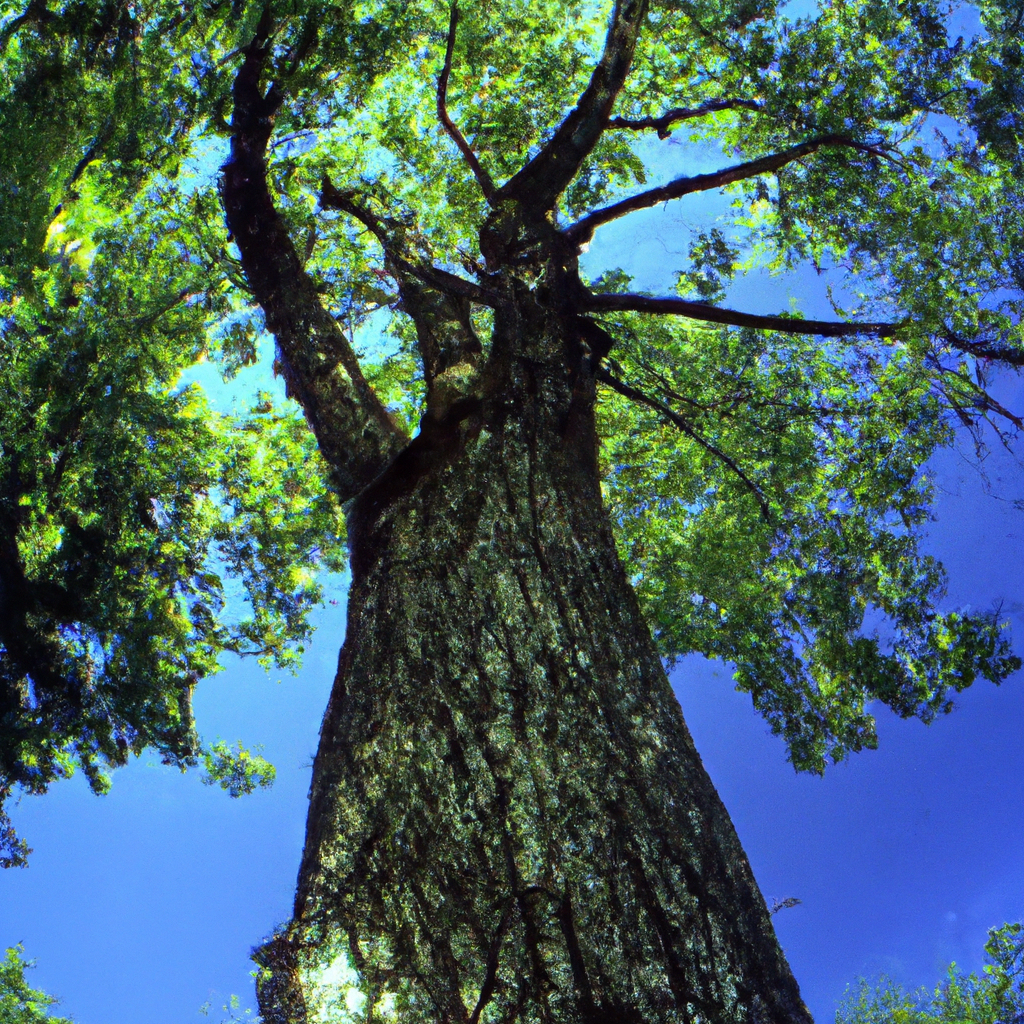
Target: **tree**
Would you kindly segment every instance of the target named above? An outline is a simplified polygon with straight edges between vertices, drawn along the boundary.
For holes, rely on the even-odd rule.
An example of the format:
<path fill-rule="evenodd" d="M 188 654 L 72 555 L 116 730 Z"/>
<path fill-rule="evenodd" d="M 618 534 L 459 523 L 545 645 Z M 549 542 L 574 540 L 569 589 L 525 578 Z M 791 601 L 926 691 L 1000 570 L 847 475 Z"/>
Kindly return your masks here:
<path fill-rule="evenodd" d="M 1024 1019 L 1024 938 L 1021 925 L 1017 923 L 991 929 L 985 948 L 988 961 L 980 978 L 975 973 L 965 974 L 954 964 L 950 965 L 945 983 L 937 986 L 932 994 L 924 990 L 914 995 L 908 994 L 892 982 L 885 982 L 873 989 L 863 981 L 856 995 L 851 995 L 837 1013 L 836 1024 L 1017 1024 Z"/>
<path fill-rule="evenodd" d="M 317 565 L 338 565 L 342 506 L 352 575 L 347 636 L 321 734 L 293 919 L 255 953 L 261 1014 L 268 1023 L 361 1017 L 419 1021 L 808 1021 L 733 827 L 692 745 L 662 665 L 692 650 L 727 659 L 799 769 L 816 770 L 876 741 L 869 702 L 929 721 L 980 675 L 998 683 L 1018 667 L 997 615 L 941 611 L 943 570 L 917 549 L 931 494 L 923 465 L 959 424 L 1008 439 L 1021 422 L 987 390 L 994 369 L 1022 365 L 1022 95 L 1019 3 L 983 3 L 981 36 L 951 41 L 941 8 L 927 2 L 833 4 L 794 20 L 766 1 L 442 5 L 430 2 L 45 5 L 36 0 L 4 21 L 4 395 L 4 786 L 40 790 L 77 760 L 94 776 L 147 744 L 185 766 L 202 751 L 187 711 L 190 689 L 226 649 L 283 659 L 303 635 Z M 602 225 L 664 202 L 727 187 L 735 199 L 733 224 L 696 234 L 671 297 L 640 294 L 620 270 L 589 280 L 578 259 Z M 207 353 L 232 370 L 252 360 L 261 316 L 306 428 L 261 404 L 242 421 L 214 418 L 176 374 Z M 810 262 L 839 287 L 832 321 L 735 311 L 725 299 L 733 276 L 761 262 L 778 271 Z M 641 140 L 685 129 L 687 141 L 717 146 L 723 169 L 647 187 Z M 227 238 L 210 190 L 189 183 L 184 157 L 210 151 L 218 134 L 231 140 L 219 187 Z M 222 571 L 245 583 L 252 616 L 227 616 Z M 250 777 L 217 761 L 213 778 Z"/>

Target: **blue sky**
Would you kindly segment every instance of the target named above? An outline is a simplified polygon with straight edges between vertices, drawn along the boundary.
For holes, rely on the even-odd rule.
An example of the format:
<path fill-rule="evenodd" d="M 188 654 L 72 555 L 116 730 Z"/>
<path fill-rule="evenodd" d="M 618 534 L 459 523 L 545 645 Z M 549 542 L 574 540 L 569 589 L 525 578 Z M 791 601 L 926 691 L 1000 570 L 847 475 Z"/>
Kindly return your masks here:
<path fill-rule="evenodd" d="M 28 870 L 0 872 L 0 948 L 21 941 L 38 964 L 31 981 L 64 999 L 60 1010 L 83 1024 L 200 1024 L 204 1004 L 216 1023 L 230 994 L 241 996 L 241 1010 L 254 1006 L 247 951 L 288 916 L 303 835 L 310 764 L 344 632 L 344 586 L 340 580 L 320 614 L 317 635 L 298 677 L 264 674 L 256 665 L 233 662 L 196 691 L 197 720 L 205 738 L 260 743 L 279 771 L 274 789 L 236 801 L 162 765 L 150 754 L 115 775 L 112 793 L 96 799 L 80 777 L 13 808 L 14 823 L 35 849 Z M 857 755 L 820 778 L 796 775 L 745 695 L 733 692 L 727 668 L 695 657 L 684 662 L 671 677 L 698 749 L 733 818 L 766 898 L 796 896 L 802 904 L 777 914 L 776 926 L 806 1000 L 819 1022 L 829 1021 L 847 984 L 886 972 L 909 987 L 936 983 L 950 960 L 977 969 L 987 928 L 1024 916 L 1024 687 L 1019 676 L 998 689 L 984 682 L 961 696 L 955 713 L 929 727 L 881 715 L 880 750 Z M 933 465 L 938 501 L 928 545 L 950 570 L 949 607 L 987 608 L 1001 598 L 1021 651 L 1024 647 L 1024 515 L 1011 502 L 1024 496 L 1024 471 L 1000 451 L 989 456 L 982 475 L 961 455 L 946 451 Z M 636 275 L 636 288 L 666 289 L 695 223 L 712 223 L 726 208 L 716 197 L 694 197 L 601 229 L 587 258 L 593 272 L 616 264 Z M 821 282 L 806 274 L 780 281 L 761 274 L 734 289 L 729 303 L 756 312 L 776 312 L 797 297 L 807 315 L 831 317 Z M 684 151 L 665 144 L 651 154 L 663 174 L 674 168 Z M 1007 403 L 1024 408 L 1024 390 L 1013 377 L 1001 384 Z M 691 174 L 722 162 L 709 150 L 685 166 Z"/>

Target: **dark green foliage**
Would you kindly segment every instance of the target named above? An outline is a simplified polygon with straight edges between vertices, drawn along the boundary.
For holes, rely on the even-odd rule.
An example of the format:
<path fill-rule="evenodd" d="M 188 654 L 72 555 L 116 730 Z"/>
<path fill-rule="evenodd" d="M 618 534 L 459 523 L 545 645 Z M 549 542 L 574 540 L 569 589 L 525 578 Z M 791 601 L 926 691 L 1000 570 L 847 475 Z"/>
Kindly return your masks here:
<path fill-rule="evenodd" d="M 172 764 L 193 764 L 199 747 L 189 708 L 193 686 L 215 670 L 221 652 L 253 653 L 269 663 L 290 664 L 308 633 L 307 613 L 320 599 L 318 568 L 342 568 L 340 511 L 310 468 L 317 456 L 303 422 L 264 399 L 247 417 L 216 415 L 196 386 L 182 385 L 180 372 L 205 354 L 210 323 L 228 311 L 220 280 L 188 257 L 189 239 L 157 213 L 128 230 L 119 223 L 96 233 L 88 264 L 62 248 L 45 272 L 35 271 L 33 295 L 9 298 L 0 367 L 3 389 L 0 512 L 4 550 L 3 697 L 0 791 L 17 785 L 36 793 L 80 763 L 97 792 L 106 788 L 103 764 L 116 765 L 151 744 Z M 238 579 L 243 590 L 228 603 L 222 574 Z"/>
<path fill-rule="evenodd" d="M 2 28 L 0 296 L 0 791 L 38 791 L 79 763 L 99 792 L 106 769 L 149 746 L 183 767 L 202 753 L 190 716 L 190 692 L 228 650 L 287 664 L 306 635 L 318 570 L 341 568 L 341 501 L 346 502 L 354 578 L 349 631 L 318 754 L 295 920 L 257 952 L 261 1006 L 268 1021 L 300 1024 L 321 1000 L 342 1021 L 362 1006 L 419 1020 L 807 1020 L 744 856 L 684 729 L 659 659 L 697 651 L 728 660 L 798 767 L 813 770 L 875 741 L 872 702 L 928 722 L 979 676 L 999 683 L 1019 666 L 996 614 L 966 614 L 943 606 L 943 569 L 919 549 L 931 498 L 926 462 L 962 428 L 1009 437 L 1023 422 L 987 391 L 993 367 L 1024 365 L 1019 8 L 996 0 L 982 8 L 985 37 L 950 39 L 943 8 L 927 0 L 829 2 L 802 19 L 759 0 L 474 3 L 460 13 L 440 0 L 62 4 L 31 2 Z M 577 258 L 604 223 L 673 199 L 723 187 L 733 199 L 731 223 L 701 228 L 673 271 L 685 297 L 635 296 L 621 271 L 588 283 Z M 838 322 L 806 322 L 793 310 L 766 318 L 721 307 L 729 282 L 751 268 L 779 272 L 805 264 L 828 276 Z M 183 375 L 211 356 L 230 378 L 257 360 L 261 322 L 276 336 L 279 369 L 306 422 L 259 397 L 248 416 L 219 415 Z M 238 794 L 270 780 L 263 760 L 219 742 L 204 753 L 208 780 Z M 678 178 L 652 190 L 637 131 L 675 137 Z M 688 152 L 718 152 L 722 171 L 687 177 Z M 219 200 L 207 170 L 224 156 Z"/>
<path fill-rule="evenodd" d="M 725 298 L 726 285 L 735 277 L 739 252 L 728 243 L 722 230 L 716 227 L 707 232 L 700 232 L 689 250 L 690 268 L 680 273 L 677 279 L 677 290 L 684 295 L 692 290 L 704 302 L 718 302 Z"/>
<path fill-rule="evenodd" d="M 992 358 L 1020 359 L 1021 249 L 1019 4 L 983 4 L 987 38 L 956 42 L 930 3 L 828 5 L 816 18 L 788 19 L 770 4 L 653 3 L 615 113 L 633 120 L 711 104 L 708 115 L 687 119 L 690 136 L 747 159 L 835 133 L 853 141 L 735 184 L 736 225 L 699 234 L 679 275 L 680 288 L 717 302 L 735 273 L 757 258 L 778 269 L 804 261 L 848 271 L 861 309 L 905 323 L 896 343 L 848 339 L 822 344 L 761 332 L 669 326 L 637 313 L 602 320 L 616 342 L 611 368 L 676 413 L 674 426 L 656 409 L 604 394 L 606 483 L 623 553 L 666 657 L 697 650 L 735 662 L 738 680 L 805 769 L 874 742 L 871 700 L 928 721 L 979 675 L 999 681 L 1017 666 L 995 616 L 940 611 L 943 570 L 917 551 L 930 497 L 922 466 L 958 422 L 975 426 L 1000 413 L 981 383 Z M 198 750 L 188 710 L 190 690 L 229 649 L 284 662 L 304 635 L 317 566 L 338 567 L 340 518 L 304 467 L 313 454 L 301 423 L 265 407 L 246 419 L 217 416 L 177 376 L 210 352 L 229 375 L 255 361 L 257 330 L 209 188 L 176 188 L 172 178 L 224 130 L 234 52 L 251 38 L 264 8 L 254 4 L 163 5 L 30 5 L 4 22 L 0 127 L 3 475 L 0 495 L 6 602 L 20 608 L 4 631 L 1 791 L 40 790 L 78 760 L 102 790 L 103 768 L 152 743 L 173 763 L 190 764 Z M 270 4 L 275 63 L 288 91 L 270 171 L 281 211 L 306 242 L 307 268 L 347 330 L 392 303 L 376 239 L 347 218 L 315 210 L 324 173 L 399 217 L 409 253 L 469 259 L 485 211 L 475 181 L 435 120 L 433 84 L 448 18 L 444 5 L 378 2 L 353 21 L 346 5 Z M 601 43 L 607 11 L 539 3 L 465 13 L 455 46 L 448 106 L 496 182 L 511 177 L 582 94 Z M 608 130 L 586 158 L 559 211 L 571 220 L 646 181 L 631 132 Z M 407 422 L 415 425 L 424 388 L 407 324 L 391 313 L 394 346 L 367 376 Z M 225 606 L 223 572 L 242 581 L 249 616 Z"/>
<path fill-rule="evenodd" d="M 199 387 L 182 381 L 183 371 L 223 351 L 226 372 L 253 360 L 241 333 L 249 307 L 234 286 L 212 189 L 175 186 L 172 177 L 188 153 L 193 112 L 217 98 L 184 83 L 167 18 L 185 33 L 179 7 L 153 11 L 145 32 L 128 6 L 96 9 L 81 4 L 35 22 L 31 4 L 25 22 L 6 24 L 0 105 L 0 189 L 6 190 L 0 227 L 0 651 L 0 864 L 23 863 L 27 848 L 14 834 L 1 802 L 17 788 L 36 794 L 80 765 L 97 793 L 109 786 L 105 770 L 150 746 L 184 770 L 202 751 L 191 716 L 191 691 L 226 652 L 256 655 L 264 664 L 293 665 L 309 632 L 308 613 L 321 600 L 320 569 L 342 569 L 344 528 L 339 507 L 324 487 L 315 446 L 300 416 L 262 396 L 248 415 L 223 415 L 212 410 Z"/>
<path fill-rule="evenodd" d="M 871 701 L 928 721 L 952 707 L 951 697 L 980 676 L 1000 682 L 1019 666 L 996 612 L 964 614 L 942 607 L 944 572 L 918 549 L 931 498 L 924 464 L 960 427 L 1017 429 L 984 388 L 994 361 L 1021 362 L 1020 196 L 1007 143 L 988 147 L 968 127 L 984 107 L 1013 139 L 1021 103 L 1010 71 L 989 88 L 972 69 L 987 61 L 1010 67 L 1013 33 L 968 41 L 951 40 L 937 6 L 916 2 L 825 6 L 817 17 L 791 20 L 773 9 L 654 4 L 615 112 L 635 121 L 671 110 L 742 101 L 687 122 L 690 137 L 747 160 L 824 136 L 845 141 L 734 185 L 735 223 L 698 234 L 678 278 L 682 289 L 716 302 L 737 271 L 759 262 L 777 270 L 810 261 L 852 292 L 857 309 L 840 315 L 900 323 L 896 339 L 796 340 L 789 334 L 673 326 L 641 313 L 600 319 L 614 343 L 608 367 L 662 405 L 659 410 L 602 390 L 603 465 L 622 550 L 664 654 L 671 659 L 694 649 L 735 662 L 738 682 L 787 742 L 795 765 L 813 770 L 875 741 Z M 332 116 L 299 122 L 311 137 L 300 153 L 270 163 L 281 207 L 305 229 L 325 175 L 401 221 L 410 253 L 470 268 L 484 209 L 477 184 L 434 118 L 433 74 L 442 56 L 444 9 L 425 3 L 408 63 L 382 57 L 374 79 L 344 78 L 328 100 Z M 501 182 L 543 141 L 583 89 L 604 28 L 604 11 L 578 20 L 575 45 L 540 3 L 528 9 L 464 12 L 457 41 L 448 104 L 491 176 Z M 357 321 L 377 304 L 364 285 L 386 271 L 375 237 L 352 219 L 322 217 L 309 267 Z M 607 132 L 585 161 L 557 212 L 569 220 L 645 181 L 630 134 Z M 397 315 L 388 328 L 399 348 L 381 379 L 389 400 L 417 398 L 422 384 L 409 350 L 410 327 Z M 304 80 L 278 120 L 282 137 L 293 131 L 306 97 Z M 629 283 L 606 276 L 593 291 L 625 290 Z M 399 30 L 381 6 L 381 24 Z"/>

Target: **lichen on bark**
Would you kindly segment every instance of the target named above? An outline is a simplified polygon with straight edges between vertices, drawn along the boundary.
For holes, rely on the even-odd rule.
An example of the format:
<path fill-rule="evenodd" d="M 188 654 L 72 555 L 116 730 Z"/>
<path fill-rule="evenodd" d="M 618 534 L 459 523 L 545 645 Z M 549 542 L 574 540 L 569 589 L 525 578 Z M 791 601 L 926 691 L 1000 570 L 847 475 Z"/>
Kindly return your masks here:
<path fill-rule="evenodd" d="M 308 1002 L 323 1007 L 310 1020 L 370 1014 L 404 1021 L 792 1021 L 808 1019 L 769 924 L 767 911 L 724 809 L 702 767 L 615 551 L 592 465 L 565 442 L 565 411 L 574 399 L 562 366 L 518 358 L 505 393 L 486 402 L 440 468 L 350 532 L 358 538 L 347 635 L 315 765 L 308 830 L 292 932 Z"/>

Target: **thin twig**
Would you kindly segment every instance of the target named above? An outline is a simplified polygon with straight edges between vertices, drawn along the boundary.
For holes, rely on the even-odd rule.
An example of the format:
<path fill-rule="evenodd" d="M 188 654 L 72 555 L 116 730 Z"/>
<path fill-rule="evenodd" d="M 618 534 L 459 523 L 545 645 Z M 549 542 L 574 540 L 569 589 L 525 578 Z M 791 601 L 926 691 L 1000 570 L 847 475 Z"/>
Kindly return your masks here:
<path fill-rule="evenodd" d="M 699 445 L 729 468 L 753 494 L 759 506 L 763 518 L 770 525 L 775 525 L 769 505 L 762 492 L 732 458 L 704 438 L 679 414 L 663 403 L 613 376 L 607 369 L 602 367 L 597 369 L 595 376 L 600 381 L 606 384 L 624 397 L 645 405 L 659 413 Z"/>

